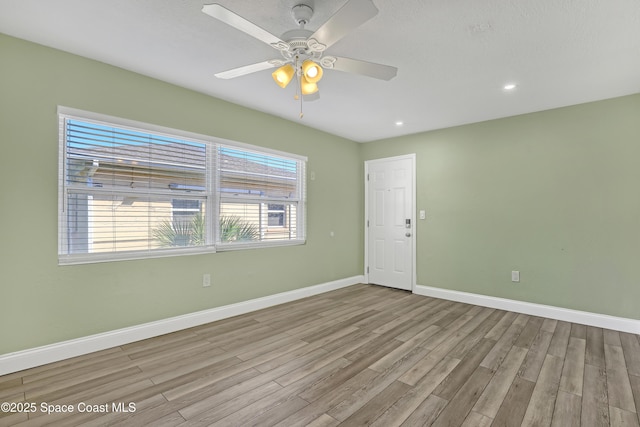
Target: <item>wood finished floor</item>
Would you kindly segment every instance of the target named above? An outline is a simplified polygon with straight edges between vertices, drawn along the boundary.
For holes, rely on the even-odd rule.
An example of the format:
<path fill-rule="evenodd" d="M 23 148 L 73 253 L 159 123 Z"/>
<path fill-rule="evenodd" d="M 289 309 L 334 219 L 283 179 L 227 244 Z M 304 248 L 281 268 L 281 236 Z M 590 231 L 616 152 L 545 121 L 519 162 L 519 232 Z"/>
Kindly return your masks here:
<path fill-rule="evenodd" d="M 78 405 L 79 401 L 87 404 L 136 403 L 134 413 L 14 414 L 0 414 L 0 425 L 113 425 L 330 426 L 340 425 L 411 426 L 640 426 L 640 336 L 625 333 L 420 296 L 376 286 L 358 285 L 191 329 L 0 377 L 0 401 Z"/>

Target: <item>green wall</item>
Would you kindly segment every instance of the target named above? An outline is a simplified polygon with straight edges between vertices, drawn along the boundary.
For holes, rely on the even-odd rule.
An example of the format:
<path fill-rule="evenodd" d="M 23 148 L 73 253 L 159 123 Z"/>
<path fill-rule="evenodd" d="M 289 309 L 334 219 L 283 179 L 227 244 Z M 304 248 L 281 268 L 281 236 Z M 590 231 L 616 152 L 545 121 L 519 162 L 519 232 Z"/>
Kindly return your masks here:
<path fill-rule="evenodd" d="M 0 355 L 11 352 L 107 331 L 354 276 L 363 273 L 362 194 L 362 173 L 359 144 L 280 119 L 117 68 L 20 40 L 0 35 L 0 200 Z M 315 181 L 308 180 L 307 245 L 144 260 L 69 266 L 57 266 L 58 152 L 57 105 L 81 109 L 234 140 L 308 156 L 308 171 L 315 171 Z M 202 288 L 203 273 L 212 274 L 212 288 Z"/>
<path fill-rule="evenodd" d="M 640 254 L 640 95 L 362 144 L 350 141 L 104 64 L 9 37 L 0 34 L 0 209 L 0 355 L 362 274 L 363 270 L 363 160 L 412 153 L 417 155 L 417 209 L 427 210 L 427 220 L 417 222 L 417 284 L 632 318 L 640 320 L 640 276 L 636 268 Z M 316 180 L 308 180 L 308 240 L 306 245 L 157 259 L 71 266 L 57 266 L 57 219 L 58 139 L 57 104 L 248 143 L 308 156 L 308 171 L 315 172 Z M 202 273 L 212 273 L 212 288 L 201 287 Z M 509 271 L 521 270 L 521 283 L 512 285 Z"/>
<path fill-rule="evenodd" d="M 417 210 L 425 209 L 428 219 L 417 222 L 417 284 L 636 319 L 640 317 L 640 94 L 626 97 L 363 144 L 363 160 L 413 153 L 417 156 Z M 521 283 L 511 283 L 511 270 L 521 271 Z"/>

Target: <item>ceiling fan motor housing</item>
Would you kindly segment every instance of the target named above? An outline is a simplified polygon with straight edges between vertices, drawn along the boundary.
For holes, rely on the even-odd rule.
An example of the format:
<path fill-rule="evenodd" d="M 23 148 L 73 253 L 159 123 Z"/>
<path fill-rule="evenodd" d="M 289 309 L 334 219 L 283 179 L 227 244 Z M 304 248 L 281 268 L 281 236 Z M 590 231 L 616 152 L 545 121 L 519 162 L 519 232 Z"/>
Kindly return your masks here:
<path fill-rule="evenodd" d="M 314 32 L 304 29 L 295 29 L 286 32 L 282 35 L 282 39 L 286 41 L 289 46 L 289 48 L 285 50 L 281 50 L 281 53 L 285 59 L 291 60 L 296 56 L 300 59 L 319 59 L 322 55 L 322 50 L 315 50 L 310 47 L 308 37 Z"/>
<path fill-rule="evenodd" d="M 298 4 L 292 8 L 291 13 L 296 23 L 301 27 L 308 24 L 313 14 L 313 9 L 309 6 L 305 4 Z"/>

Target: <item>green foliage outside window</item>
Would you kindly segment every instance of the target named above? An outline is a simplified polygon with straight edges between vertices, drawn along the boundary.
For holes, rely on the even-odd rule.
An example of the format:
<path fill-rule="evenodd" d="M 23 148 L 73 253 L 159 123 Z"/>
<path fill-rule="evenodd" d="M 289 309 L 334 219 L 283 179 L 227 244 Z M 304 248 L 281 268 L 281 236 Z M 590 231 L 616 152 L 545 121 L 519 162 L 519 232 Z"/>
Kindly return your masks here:
<path fill-rule="evenodd" d="M 200 246 L 205 245 L 205 226 L 203 216 L 199 214 L 192 217 L 191 221 L 186 221 L 182 218 L 177 217 L 171 220 L 165 220 L 158 227 L 153 230 L 153 237 L 164 247 L 177 247 Z M 222 216 L 220 219 L 220 238 L 221 242 L 232 242 L 256 240 L 260 237 L 257 227 L 237 216 Z"/>

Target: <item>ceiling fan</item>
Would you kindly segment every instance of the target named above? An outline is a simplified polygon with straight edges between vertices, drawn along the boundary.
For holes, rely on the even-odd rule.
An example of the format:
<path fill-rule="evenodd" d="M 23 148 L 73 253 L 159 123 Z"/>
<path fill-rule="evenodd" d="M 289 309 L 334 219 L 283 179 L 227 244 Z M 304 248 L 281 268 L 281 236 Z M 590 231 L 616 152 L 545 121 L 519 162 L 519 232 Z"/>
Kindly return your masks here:
<path fill-rule="evenodd" d="M 218 4 L 204 5 L 201 11 L 267 44 L 280 52 L 281 57 L 236 68 L 214 74 L 218 78 L 229 79 L 272 68 L 280 67 L 271 74 L 276 83 L 284 89 L 293 79 L 297 80 L 296 99 L 298 99 L 298 88 L 305 101 L 316 100 L 319 96 L 317 84 L 323 75 L 323 69 L 336 70 L 363 75 L 388 81 L 397 75 L 396 67 L 342 57 L 325 55 L 325 51 L 351 31 L 375 16 L 379 12 L 371 0 L 348 0 L 341 8 L 314 32 L 304 28 L 313 15 L 313 8 L 303 2 L 292 7 L 291 13 L 298 28 L 285 32 L 280 38 Z"/>

